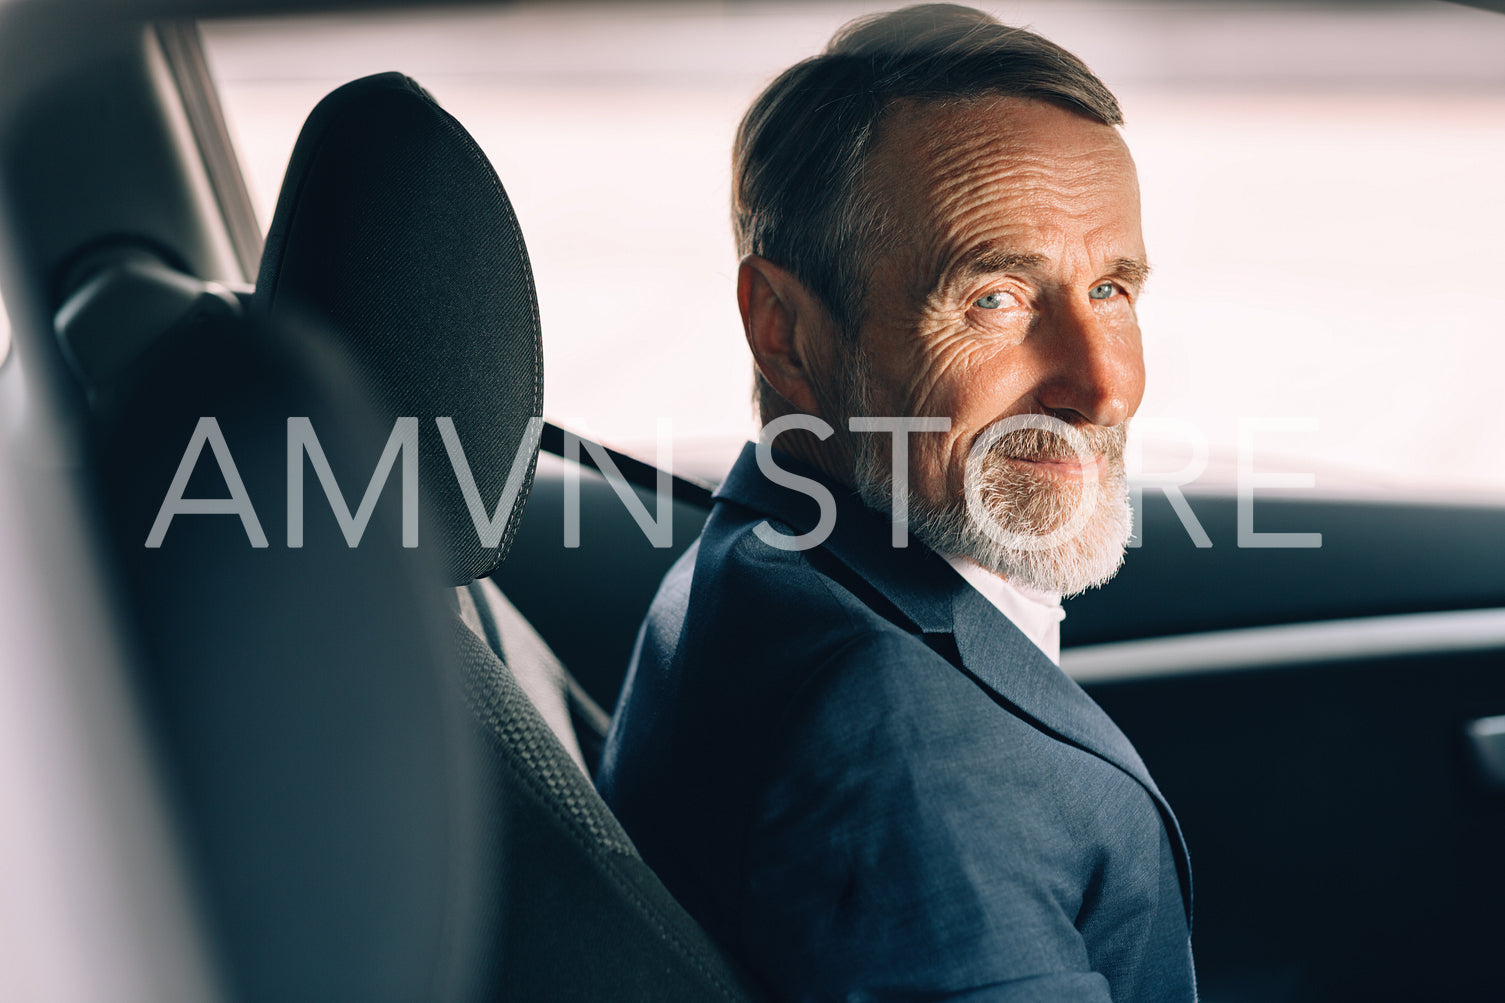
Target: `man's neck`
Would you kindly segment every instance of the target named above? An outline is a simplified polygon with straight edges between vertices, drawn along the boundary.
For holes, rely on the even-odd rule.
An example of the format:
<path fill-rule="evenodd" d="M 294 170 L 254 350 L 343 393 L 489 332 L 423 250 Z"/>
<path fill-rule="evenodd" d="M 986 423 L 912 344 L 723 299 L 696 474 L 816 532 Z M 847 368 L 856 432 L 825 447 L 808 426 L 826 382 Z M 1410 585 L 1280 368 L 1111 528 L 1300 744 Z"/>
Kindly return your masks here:
<path fill-rule="evenodd" d="M 813 433 L 798 428 L 781 433 L 777 439 L 777 450 L 813 468 L 837 483 L 855 490 L 855 476 L 856 462 L 850 433 L 843 427 L 833 426 L 833 433 L 823 441 Z M 765 425 L 783 415 L 777 413 L 763 415 L 762 420 Z"/>

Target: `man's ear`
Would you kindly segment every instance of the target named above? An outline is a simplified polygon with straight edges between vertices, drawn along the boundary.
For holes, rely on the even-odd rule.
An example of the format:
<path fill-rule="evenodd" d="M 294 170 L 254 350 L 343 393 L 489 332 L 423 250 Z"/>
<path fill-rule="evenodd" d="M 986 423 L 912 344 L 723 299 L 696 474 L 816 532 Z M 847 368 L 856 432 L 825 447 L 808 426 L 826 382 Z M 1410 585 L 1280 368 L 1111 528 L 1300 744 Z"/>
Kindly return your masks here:
<path fill-rule="evenodd" d="M 737 295 L 747 341 L 759 372 L 778 394 L 803 413 L 819 414 L 813 383 L 821 377 L 811 369 L 812 353 L 821 351 L 820 339 L 829 338 L 831 323 L 826 310 L 793 274 L 759 255 L 748 254 L 739 265 Z"/>

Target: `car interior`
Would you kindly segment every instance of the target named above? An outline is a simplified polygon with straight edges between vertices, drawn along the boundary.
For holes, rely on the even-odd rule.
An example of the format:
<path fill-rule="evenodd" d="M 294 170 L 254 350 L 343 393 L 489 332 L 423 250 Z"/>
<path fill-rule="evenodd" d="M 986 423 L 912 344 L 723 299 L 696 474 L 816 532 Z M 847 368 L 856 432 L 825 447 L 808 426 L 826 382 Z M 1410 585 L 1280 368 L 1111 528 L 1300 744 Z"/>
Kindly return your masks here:
<path fill-rule="evenodd" d="M 0 282 L 15 344 L 0 366 L 0 636 L 7 638 L 0 694 L 0 795 L 9 802 L 0 926 L 0 996 L 18 999 L 762 1000 L 759 983 L 719 949 L 650 871 L 590 783 L 641 620 L 662 576 L 706 520 L 715 485 L 672 475 L 672 545 L 654 546 L 621 494 L 625 482 L 650 512 L 663 472 L 544 420 L 543 324 L 524 234 L 499 175 L 470 133 L 403 69 L 346 82 L 317 105 L 300 131 L 266 236 L 257 223 L 193 19 L 309 5 L 136 0 L 124 4 L 0 4 Z M 1192 853 L 1198 985 L 1207 1001 L 1499 999 L 1505 880 L 1505 504 L 1321 498 L 1261 501 L 1260 531 L 1321 532 L 1321 548 L 1238 547 L 1242 501 L 1231 492 L 1190 498 L 1208 547 L 1187 531 L 1187 498 L 1146 488 L 1134 554 L 1112 584 L 1070 601 L 1061 662 L 1130 737 L 1176 811 Z M 570 504 L 579 504 L 579 545 L 564 543 Z M 182 501 L 164 528 L 164 493 Z"/>

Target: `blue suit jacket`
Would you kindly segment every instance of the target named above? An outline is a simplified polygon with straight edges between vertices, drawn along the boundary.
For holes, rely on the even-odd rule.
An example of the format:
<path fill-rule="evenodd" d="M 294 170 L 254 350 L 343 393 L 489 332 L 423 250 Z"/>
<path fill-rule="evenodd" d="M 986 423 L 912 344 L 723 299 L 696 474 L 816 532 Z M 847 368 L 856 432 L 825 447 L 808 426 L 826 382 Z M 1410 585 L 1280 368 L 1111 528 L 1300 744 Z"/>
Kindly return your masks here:
<path fill-rule="evenodd" d="M 752 531 L 765 519 L 788 536 L 811 530 L 818 516 L 814 499 L 765 480 L 748 445 L 721 490 L 702 536 L 667 575 L 645 622 L 604 755 L 598 784 L 648 861 L 691 912 L 780 998 L 795 1000 L 1193 1000 L 1189 869 L 1177 822 L 1130 743 L 1098 706 L 987 600 L 921 543 L 892 547 L 890 522 L 836 484 L 837 526 L 823 546 L 803 553 L 774 549 Z M 817 476 L 784 456 L 779 465 Z"/>

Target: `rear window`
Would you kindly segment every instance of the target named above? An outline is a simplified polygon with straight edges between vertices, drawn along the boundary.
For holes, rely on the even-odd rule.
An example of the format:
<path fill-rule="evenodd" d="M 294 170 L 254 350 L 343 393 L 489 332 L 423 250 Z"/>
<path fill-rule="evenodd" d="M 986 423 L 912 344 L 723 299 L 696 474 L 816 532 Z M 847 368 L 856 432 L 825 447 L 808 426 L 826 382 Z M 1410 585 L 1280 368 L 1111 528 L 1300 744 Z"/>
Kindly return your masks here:
<path fill-rule="evenodd" d="M 1031 26 L 1081 55 L 1120 96 L 1143 187 L 1145 235 L 1156 273 L 1140 305 L 1149 383 L 1135 434 L 1148 475 L 1195 467 L 1204 485 L 1231 481 L 1241 456 L 1262 472 L 1311 472 L 1319 489 L 1367 494 L 1505 495 L 1505 459 L 1495 431 L 1505 424 L 1505 286 L 1496 269 L 1505 208 L 1505 16 L 1442 4 L 1361 5 L 993 4 L 1002 20 Z M 473 133 L 494 163 L 516 206 L 534 262 L 546 339 L 546 409 L 551 417 L 651 458 L 661 419 L 672 424 L 676 468 L 717 473 L 756 427 L 750 404 L 750 367 L 734 299 L 735 263 L 727 214 L 732 132 L 749 101 L 779 70 L 818 50 L 838 25 L 873 8 L 866 4 L 537 6 L 206 23 L 209 58 L 263 223 L 269 218 L 289 151 L 306 114 L 329 89 L 363 74 L 396 68 L 418 79 Z"/>

